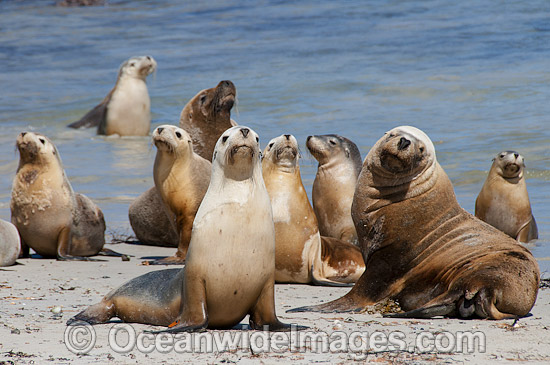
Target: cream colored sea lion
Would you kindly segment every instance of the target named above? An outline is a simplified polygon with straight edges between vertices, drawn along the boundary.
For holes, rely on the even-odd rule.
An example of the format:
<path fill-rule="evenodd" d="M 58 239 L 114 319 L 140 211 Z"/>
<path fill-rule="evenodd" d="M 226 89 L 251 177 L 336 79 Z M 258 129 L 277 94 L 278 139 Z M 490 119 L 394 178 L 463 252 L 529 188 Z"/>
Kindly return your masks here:
<path fill-rule="evenodd" d="M 270 195 L 274 218 L 276 239 L 275 280 L 279 282 L 292 283 L 312 283 L 320 285 L 341 285 L 345 283 L 353 283 L 360 277 L 364 270 L 364 263 L 360 250 L 354 245 L 338 240 L 320 236 L 316 217 L 310 204 L 300 176 L 300 169 L 298 161 L 298 144 L 294 136 L 287 134 L 272 139 L 265 148 L 262 163 L 263 176 L 267 190 Z"/>
<path fill-rule="evenodd" d="M 97 133 L 103 135 L 136 136 L 144 136 L 149 134 L 151 121 L 150 106 L 150 99 L 146 83 L 146 77 L 156 70 L 157 62 L 150 56 L 131 57 L 120 66 L 117 82 L 114 87 L 101 103 L 95 107 L 79 120 L 68 126 L 74 128 L 81 128 L 98 127 Z"/>
<path fill-rule="evenodd" d="M 188 102 L 183 109 L 180 116 L 180 127 L 187 131 L 192 138 L 194 151 L 200 156 L 212 162 L 212 156 L 217 140 L 222 133 L 236 124 L 230 117 L 231 110 L 235 102 L 236 94 L 236 89 L 234 85 L 231 81 L 222 81 L 214 88 L 206 89 L 201 91 Z"/>
<path fill-rule="evenodd" d="M 190 136 L 183 129 L 170 125 L 163 125 L 156 128 L 152 137 L 153 141 L 157 148 L 157 153 L 154 166 L 154 176 L 155 186 L 162 200 L 164 209 L 179 237 L 178 250 L 174 256 L 159 260 L 149 262 L 149 264 L 184 264 L 191 236 L 193 221 L 210 182 L 211 166 L 210 162 L 194 153 Z"/>
<path fill-rule="evenodd" d="M 307 137 L 306 147 L 319 163 L 317 172 L 312 189 L 312 196 L 313 208 L 319 222 L 319 230 L 321 235 L 337 238 L 357 245 L 357 235 L 351 215 L 351 207 L 357 180 L 362 168 L 362 159 L 358 148 L 353 142 L 342 136 L 332 134 L 330 135 L 316 135 Z"/>
<path fill-rule="evenodd" d="M 538 238 L 538 231 L 535 219 L 532 213 L 524 176 L 524 159 L 520 154 L 514 151 L 505 151 L 500 153 L 495 157 L 487 178 L 476 200 L 475 209 L 475 216 L 521 242 L 527 242 Z"/>
<path fill-rule="evenodd" d="M 10 266 L 14 264 L 19 256 L 21 247 L 19 234 L 16 227 L 11 223 L 0 219 L 0 267 L 6 266 Z"/>
<path fill-rule="evenodd" d="M 86 196 L 74 192 L 64 172 L 59 154 L 53 143 L 46 137 L 38 133 L 24 132 L 17 137 L 16 143 L 20 154 L 20 160 L 16 175 L 13 182 L 11 202 L 11 216 L 12 222 L 18 229 L 22 242 L 42 256 L 56 256 L 58 260 L 93 260 L 85 256 L 97 255 L 102 249 L 104 244 L 105 223 L 102 211 Z"/>
<path fill-rule="evenodd" d="M 229 328 L 237 324 L 248 314 L 251 327 L 256 330 L 268 326 L 270 330 L 284 330 L 290 327 L 277 320 L 274 303 L 275 235 L 270 201 L 262 177 L 258 134 L 246 127 L 241 126 L 232 128 L 223 133 L 217 142 L 213 157 L 211 181 L 206 194 L 196 215 L 185 267 L 180 270 L 162 270 L 148 273 L 130 281 L 106 295 L 101 302 L 90 307 L 69 320 L 68 324 L 81 320 L 92 324 L 105 322 L 115 316 L 125 321 L 167 326 L 178 320 L 178 324 L 167 331 L 174 332 L 199 330 L 205 328 Z"/>
<path fill-rule="evenodd" d="M 350 292 L 338 300 L 312 307 L 299 308 L 292 311 L 310 311 L 333 312 L 359 311 L 368 306 L 387 299 L 396 300 L 405 312 L 394 316 L 424 318 L 441 315 L 464 317 L 475 316 L 492 319 L 516 318 L 527 315 L 534 304 L 537 296 L 540 272 L 537 262 L 529 251 L 507 235 L 469 214 L 458 205 L 451 182 L 437 161 L 432 141 L 420 130 L 407 126 L 396 128 L 386 133 L 369 152 L 358 181 L 352 208 L 352 213 L 367 269 Z"/>

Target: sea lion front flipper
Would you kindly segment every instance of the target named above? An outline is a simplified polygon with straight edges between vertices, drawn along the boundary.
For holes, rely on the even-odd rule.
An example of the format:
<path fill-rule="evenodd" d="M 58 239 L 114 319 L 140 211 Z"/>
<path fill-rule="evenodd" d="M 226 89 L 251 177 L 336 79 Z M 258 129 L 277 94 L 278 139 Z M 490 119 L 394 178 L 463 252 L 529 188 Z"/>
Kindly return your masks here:
<path fill-rule="evenodd" d="M 166 333 L 193 332 L 202 331 L 208 327 L 208 314 L 206 306 L 206 293 L 205 282 L 201 277 L 185 277 L 183 281 L 182 306 L 182 312 L 178 321 L 174 322 L 172 327 L 170 327 L 157 331 L 150 331 L 150 333 Z"/>
<path fill-rule="evenodd" d="M 185 257 L 183 258 L 177 255 L 177 252 L 175 256 L 170 256 L 160 259 L 143 261 L 142 264 L 145 265 L 184 265 L 185 263 Z"/>
<path fill-rule="evenodd" d="M 359 295 L 355 295 L 354 290 L 357 287 L 353 287 L 351 291 L 344 296 L 340 298 L 333 301 L 312 306 L 307 306 L 295 308 L 286 311 L 287 313 L 304 312 L 336 313 L 354 312 L 358 313 L 364 310 L 368 305 L 371 305 L 375 303 L 369 303 L 365 301 L 365 298 Z"/>
<path fill-rule="evenodd" d="M 167 257 L 160 259 L 149 261 L 145 261 L 144 264 L 149 265 L 184 265 L 189 245 L 191 239 L 191 235 L 193 220 L 194 216 L 186 218 L 181 220 L 184 221 L 180 224 L 178 221 L 178 226 L 184 226 L 177 231 L 181 232 L 177 251 L 175 255 Z"/>
<path fill-rule="evenodd" d="M 73 256 L 70 254 L 70 250 L 71 234 L 70 227 L 66 227 L 61 230 L 58 237 L 57 250 L 57 260 L 62 261 L 104 261 L 106 260 L 95 259 L 87 257 L 77 256 Z"/>
<path fill-rule="evenodd" d="M 280 322 L 277 317 L 275 312 L 274 291 L 274 276 L 273 279 L 267 281 L 252 309 L 249 311 L 249 324 L 252 329 L 258 330 L 281 331 L 291 331 L 291 325 Z"/>
<path fill-rule="evenodd" d="M 97 255 L 105 256 L 118 257 L 122 257 L 124 256 L 129 257 L 133 257 L 133 255 L 131 255 L 123 254 L 107 248 L 104 248 L 100 251 L 99 251 Z"/>
<path fill-rule="evenodd" d="M 516 236 L 516 240 L 520 242 L 526 243 L 534 239 L 538 239 L 538 230 L 536 222 L 534 216 L 532 215 L 530 220 L 522 226 L 519 230 L 517 235 Z"/>
<path fill-rule="evenodd" d="M 80 128 L 85 128 L 98 127 L 105 124 L 107 112 L 107 106 L 110 101 L 114 88 L 104 99 L 101 103 L 96 106 L 87 113 L 79 120 L 68 125 L 68 127 L 77 129 Z"/>

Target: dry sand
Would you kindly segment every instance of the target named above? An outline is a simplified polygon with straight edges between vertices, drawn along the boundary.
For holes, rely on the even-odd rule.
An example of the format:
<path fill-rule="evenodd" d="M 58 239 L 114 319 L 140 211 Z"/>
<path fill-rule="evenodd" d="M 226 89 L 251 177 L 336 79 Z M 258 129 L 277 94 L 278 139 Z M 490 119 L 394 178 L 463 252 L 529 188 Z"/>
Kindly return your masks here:
<path fill-rule="evenodd" d="M 369 361 L 383 363 L 518 363 L 527 361 L 550 364 L 550 289 L 541 289 L 531 316 L 523 318 L 514 324 L 512 320 L 497 321 L 444 319 L 412 320 L 382 318 L 379 314 L 352 314 L 284 313 L 287 309 L 336 299 L 347 292 L 349 288 L 322 287 L 302 285 L 276 285 L 276 305 L 279 318 L 284 322 L 307 326 L 308 330 L 322 335 L 321 330 L 331 337 L 332 352 L 315 351 L 311 344 L 300 351 L 288 349 L 284 338 L 274 337 L 271 342 L 282 341 L 268 352 L 262 352 L 263 332 L 244 329 L 202 332 L 201 336 L 241 335 L 255 341 L 253 346 L 243 342 L 224 351 L 200 352 L 179 353 L 174 350 L 164 354 L 156 350 L 148 354 L 142 353 L 136 348 L 127 353 L 119 354 L 109 346 L 109 333 L 117 322 L 93 326 L 96 336 L 95 346 L 86 355 L 76 355 L 69 351 L 64 343 L 65 321 L 89 305 L 97 302 L 110 290 L 130 279 L 144 273 L 166 268 L 140 265 L 142 257 L 172 255 L 176 249 L 126 244 L 105 246 L 135 256 L 129 261 L 108 257 L 105 262 L 61 262 L 51 259 L 20 259 L 18 265 L 2 269 L 0 284 L 0 361 L 19 364 L 46 363 L 180 363 L 184 362 L 211 363 L 343 363 L 365 358 Z M 460 331 L 480 331 L 486 336 L 485 351 L 476 346 L 474 353 L 429 351 L 425 353 L 411 348 L 418 334 L 427 330 L 435 336 L 446 331 L 455 334 Z M 362 345 L 356 331 L 361 331 L 367 339 L 376 332 L 382 333 L 378 338 L 402 331 L 406 351 L 387 351 L 383 347 L 361 353 Z M 349 339 L 344 338 L 342 333 L 355 336 L 356 346 L 337 353 Z M 161 329 L 157 327 L 133 324 L 133 328 L 137 334 L 149 329 Z M 124 346 L 127 339 L 126 331 L 118 332 L 117 344 Z M 88 339 L 83 334 L 77 334 L 77 340 Z M 434 342 L 427 338 L 424 343 L 428 345 Z"/>

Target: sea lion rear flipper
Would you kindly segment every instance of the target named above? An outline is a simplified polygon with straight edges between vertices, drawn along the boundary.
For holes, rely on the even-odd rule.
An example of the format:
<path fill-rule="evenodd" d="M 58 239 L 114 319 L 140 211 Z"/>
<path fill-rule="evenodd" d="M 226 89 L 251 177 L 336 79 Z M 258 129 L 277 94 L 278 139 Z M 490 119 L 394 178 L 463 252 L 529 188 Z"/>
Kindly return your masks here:
<path fill-rule="evenodd" d="M 394 318 L 423 318 L 421 319 L 431 318 L 437 316 L 444 316 L 454 312 L 456 308 L 456 303 L 450 303 L 448 304 L 440 304 L 428 307 L 423 307 L 406 312 L 394 313 L 383 314 L 383 317 Z"/>
<path fill-rule="evenodd" d="M 67 320 L 66 324 L 69 325 L 78 324 L 78 322 L 85 322 L 91 324 L 97 324 L 104 323 L 108 321 L 115 316 L 115 307 L 112 303 L 107 301 L 104 299 L 98 303 L 87 308 L 68 320 Z"/>
<path fill-rule="evenodd" d="M 98 127 L 103 124 L 106 119 L 107 109 L 107 105 L 110 99 L 110 93 L 103 101 L 87 113 L 79 120 L 68 125 L 68 127 L 77 129 L 80 128 L 85 128 Z"/>

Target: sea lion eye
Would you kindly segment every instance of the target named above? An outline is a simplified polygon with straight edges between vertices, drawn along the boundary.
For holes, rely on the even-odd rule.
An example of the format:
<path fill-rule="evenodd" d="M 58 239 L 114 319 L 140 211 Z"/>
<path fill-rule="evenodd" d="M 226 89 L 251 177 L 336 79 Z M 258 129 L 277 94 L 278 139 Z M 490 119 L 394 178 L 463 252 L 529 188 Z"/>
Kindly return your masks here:
<path fill-rule="evenodd" d="M 203 95 L 201 95 L 200 100 L 201 104 L 202 102 L 203 104 L 206 99 L 207 95 L 205 94 Z"/>
<path fill-rule="evenodd" d="M 182 136 L 180 132 L 176 131 L 176 133 L 175 133 L 178 138 L 181 139 Z"/>
<path fill-rule="evenodd" d="M 424 151 L 424 147 L 420 147 L 419 149 L 422 154 Z"/>
<path fill-rule="evenodd" d="M 334 140 L 330 140 L 329 143 L 332 145 L 336 145 L 337 144 Z"/>
<path fill-rule="evenodd" d="M 270 143 L 268 147 L 269 147 L 270 150 L 273 146 L 274 144 L 274 143 L 273 141 L 272 143 Z"/>
<path fill-rule="evenodd" d="M 256 142 L 259 142 L 259 137 L 256 137 Z"/>
<path fill-rule="evenodd" d="M 505 154 L 500 154 L 500 158 L 504 158 L 505 156 Z"/>
<path fill-rule="evenodd" d="M 135 65 L 135 64 L 133 61 L 131 64 L 130 62 L 130 67 L 134 67 Z"/>
<path fill-rule="evenodd" d="M 222 139 L 222 143 L 225 143 L 227 141 L 228 137 L 229 136 L 224 136 Z"/>
<path fill-rule="evenodd" d="M 45 139 L 41 138 L 39 138 L 39 141 L 43 144 L 45 145 Z"/>

